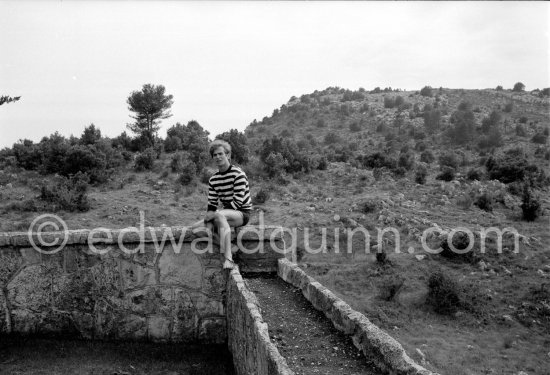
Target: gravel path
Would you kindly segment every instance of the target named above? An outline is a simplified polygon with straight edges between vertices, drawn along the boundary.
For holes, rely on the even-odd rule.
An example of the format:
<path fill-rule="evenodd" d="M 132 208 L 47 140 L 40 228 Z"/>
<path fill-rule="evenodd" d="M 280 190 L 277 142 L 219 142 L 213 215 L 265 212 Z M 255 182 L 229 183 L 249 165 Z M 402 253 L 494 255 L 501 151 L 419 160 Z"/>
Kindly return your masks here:
<path fill-rule="evenodd" d="M 289 366 L 297 375 L 322 374 L 332 375 L 339 374 L 353 375 L 366 374 L 377 374 L 381 373 L 354 347 L 350 337 L 346 336 L 335 329 L 330 321 L 320 312 L 314 309 L 312 305 L 303 296 L 300 290 L 290 285 L 278 278 L 255 277 L 246 279 L 248 286 L 256 295 L 259 301 L 263 318 L 268 325 L 270 337 L 273 343 L 277 345 L 279 351 L 286 359 Z"/>

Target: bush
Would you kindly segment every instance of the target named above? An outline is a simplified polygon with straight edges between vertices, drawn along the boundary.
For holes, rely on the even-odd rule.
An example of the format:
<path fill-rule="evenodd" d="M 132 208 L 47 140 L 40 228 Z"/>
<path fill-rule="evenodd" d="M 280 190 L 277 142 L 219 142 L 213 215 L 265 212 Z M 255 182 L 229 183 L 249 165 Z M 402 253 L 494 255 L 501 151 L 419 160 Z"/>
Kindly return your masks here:
<path fill-rule="evenodd" d="M 399 157 L 398 163 L 398 167 L 402 167 L 406 170 L 411 170 L 414 165 L 415 161 L 414 158 L 414 154 L 411 152 L 406 152 L 404 153 L 402 152 Z"/>
<path fill-rule="evenodd" d="M 358 159 L 362 165 L 368 168 L 380 168 L 385 167 L 389 169 L 393 169 L 397 166 L 397 162 L 393 159 L 380 152 L 376 152 L 367 156 L 359 156 Z"/>
<path fill-rule="evenodd" d="M 441 119 L 442 115 L 440 110 L 434 109 L 435 110 L 425 111 L 423 115 L 425 128 L 426 127 L 429 131 L 433 131 L 439 129 L 441 125 Z"/>
<path fill-rule="evenodd" d="M 487 192 L 485 192 L 480 195 L 476 197 L 473 204 L 482 210 L 483 210 L 487 212 L 492 212 L 493 210 L 493 206 L 494 200 L 492 196 L 492 195 Z"/>
<path fill-rule="evenodd" d="M 427 169 L 423 166 L 419 166 L 416 171 L 415 176 L 415 182 L 419 184 L 425 184 L 427 175 Z"/>
<path fill-rule="evenodd" d="M 467 171 L 466 177 L 467 179 L 472 181 L 475 180 L 481 181 L 482 177 L 483 177 L 483 173 L 482 171 L 478 169 L 473 168 Z"/>
<path fill-rule="evenodd" d="M 454 152 L 447 152 L 439 157 L 439 163 L 441 167 L 446 167 L 444 166 L 450 167 L 454 169 L 456 169 L 460 164 L 459 158 L 457 156 Z"/>
<path fill-rule="evenodd" d="M 517 136 L 524 137 L 527 135 L 525 130 L 524 127 L 519 124 L 518 124 L 515 129 L 516 133 Z"/>
<path fill-rule="evenodd" d="M 420 95 L 427 97 L 431 97 L 433 96 L 433 92 L 432 87 L 428 86 L 424 86 L 420 91 Z"/>
<path fill-rule="evenodd" d="M 546 183 L 546 177 L 543 170 L 542 170 L 535 165 L 529 164 L 525 155 L 521 149 L 510 149 L 502 157 L 489 157 L 486 162 L 485 165 L 490 179 L 496 179 L 504 183 L 510 183 L 516 181 L 521 181 L 525 178 L 529 178 L 533 184 L 542 185 Z"/>
<path fill-rule="evenodd" d="M 315 126 L 319 128 L 322 128 L 326 126 L 325 120 L 322 118 L 318 119 L 315 123 Z"/>
<path fill-rule="evenodd" d="M 548 136 L 543 134 L 544 133 L 538 133 L 534 135 L 531 140 L 533 143 L 540 144 L 546 144 Z"/>
<path fill-rule="evenodd" d="M 184 165 L 184 161 L 188 155 L 184 155 L 184 153 L 180 152 L 178 152 L 173 155 L 170 164 L 172 173 L 181 173 L 183 169 Z"/>
<path fill-rule="evenodd" d="M 267 190 L 263 188 L 261 188 L 258 192 L 258 193 L 253 196 L 252 199 L 252 204 L 256 205 L 260 204 L 264 204 L 265 202 L 269 200 L 270 196 L 270 192 Z"/>
<path fill-rule="evenodd" d="M 373 213 L 378 211 L 379 207 L 377 201 L 373 200 L 368 200 L 360 204 L 360 211 L 365 214 L 368 214 Z"/>
<path fill-rule="evenodd" d="M 178 182 L 182 185 L 189 185 L 195 181 L 196 177 L 196 166 L 194 162 L 189 160 L 185 162 L 184 162 L 182 166 L 181 173 L 178 179 Z"/>
<path fill-rule="evenodd" d="M 503 110 L 504 112 L 508 113 L 512 112 L 513 108 L 513 104 L 514 103 L 510 102 L 506 104 Z"/>
<path fill-rule="evenodd" d="M 361 130 L 361 127 L 359 123 L 357 122 L 353 122 L 349 124 L 349 128 L 351 132 L 357 132 Z"/>
<path fill-rule="evenodd" d="M 403 277 L 395 275 L 383 277 L 378 286 L 379 292 L 379 297 L 386 301 L 392 301 L 398 295 L 401 290 L 403 286 L 405 281 Z"/>
<path fill-rule="evenodd" d="M 51 204 L 51 210 L 56 211 L 60 209 L 72 212 L 75 211 L 88 211 L 90 207 L 87 194 L 89 178 L 86 174 L 79 172 L 70 178 L 67 178 L 59 175 L 54 182 L 50 184 L 45 184 L 41 186 L 41 190 L 40 199 Z"/>
<path fill-rule="evenodd" d="M 390 109 L 395 107 L 395 100 L 394 98 L 389 96 L 385 96 L 384 99 L 384 108 L 386 108 Z"/>
<path fill-rule="evenodd" d="M 436 271 L 429 276 L 428 283 L 428 287 L 427 304 L 433 307 L 434 311 L 439 314 L 450 315 L 457 311 L 458 307 L 460 306 L 459 289 L 458 284 L 440 271 Z"/>
<path fill-rule="evenodd" d="M 527 183 L 524 183 L 523 194 L 521 207 L 524 220 L 529 221 L 533 221 L 540 215 L 541 205 L 538 199 L 534 198 L 532 194 Z"/>
<path fill-rule="evenodd" d="M 394 168 L 393 171 L 394 176 L 398 177 L 400 178 L 405 176 L 408 170 L 403 167 L 396 167 L 398 168 Z"/>
<path fill-rule="evenodd" d="M 324 143 L 328 145 L 328 144 L 332 144 L 339 143 L 341 139 L 340 138 L 337 134 L 333 132 L 330 132 L 326 134 L 324 138 Z"/>
<path fill-rule="evenodd" d="M 138 154 L 135 160 L 134 169 L 137 171 L 151 170 L 153 168 L 154 162 L 156 158 L 156 152 L 153 148 L 149 148 L 144 151 Z"/>
<path fill-rule="evenodd" d="M 435 161 L 435 158 L 432 152 L 428 150 L 425 151 L 420 154 L 420 161 L 425 163 L 430 164 Z"/>
<path fill-rule="evenodd" d="M 521 116 L 519 119 L 519 123 L 522 124 L 526 124 L 528 122 L 528 118 L 525 116 Z"/>
<path fill-rule="evenodd" d="M 525 86 L 522 82 L 518 82 L 514 84 L 512 91 L 516 92 L 520 92 L 524 91 L 525 87 Z"/>
<path fill-rule="evenodd" d="M 442 168 L 442 172 L 436 176 L 436 179 L 439 180 L 447 181 L 451 181 L 454 179 L 455 175 L 455 169 L 447 166 L 445 166 Z"/>

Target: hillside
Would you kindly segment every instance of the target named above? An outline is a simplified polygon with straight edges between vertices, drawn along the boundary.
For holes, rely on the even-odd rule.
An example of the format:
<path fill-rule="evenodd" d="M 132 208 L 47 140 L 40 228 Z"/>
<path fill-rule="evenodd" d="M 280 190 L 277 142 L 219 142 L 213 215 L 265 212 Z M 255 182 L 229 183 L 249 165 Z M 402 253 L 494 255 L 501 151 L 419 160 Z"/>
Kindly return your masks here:
<path fill-rule="evenodd" d="M 296 252 L 305 270 L 400 341 L 412 358 L 443 374 L 546 374 L 550 357 L 550 296 L 549 169 L 550 151 L 547 139 L 550 122 L 548 96 L 541 98 L 536 93 L 488 90 L 433 89 L 430 97 L 417 92 L 329 88 L 292 99 L 261 120 L 252 122 L 244 132 L 250 160 L 242 164 L 250 179 L 255 206 L 251 224 L 274 224 L 296 229 Z M 95 180 L 69 182 L 48 172 L 39 165 L 56 165 L 32 159 L 46 149 L 27 145 L 0 153 L 0 231 L 26 231 L 37 215 L 54 212 L 72 229 L 101 227 L 120 228 L 139 225 L 142 210 L 145 226 L 187 225 L 201 218 L 206 206 L 207 170 L 187 180 L 189 160 L 199 167 L 203 156 L 197 157 L 192 147 L 164 141 L 165 150 L 142 171 L 135 171 L 135 159 L 147 153 L 135 154 L 124 142 L 104 139 L 99 135 L 88 146 L 52 137 L 45 144 L 65 144 L 63 150 L 71 150 L 95 167 L 89 171 Z M 427 253 L 421 244 L 422 234 L 427 228 L 438 228 L 439 232 L 426 237 L 430 249 L 446 243 L 444 234 L 458 227 L 474 232 L 473 250 L 462 256 L 445 250 L 442 254 Z M 487 234 L 486 253 L 481 253 L 480 230 L 491 227 L 516 229 L 519 234 L 519 249 L 514 253 L 514 236 L 504 235 L 500 255 L 496 234 Z M 526 194 L 540 205 L 533 221 L 525 220 L 522 208 Z M 350 240 L 351 250 L 347 251 L 348 230 L 363 228 L 372 236 L 368 241 L 358 234 Z M 378 229 L 395 228 L 400 240 L 388 233 L 378 242 Z M 459 232 L 452 243 L 461 250 L 469 244 Z M 110 156 L 98 164 L 89 153 L 91 149 Z M 190 127 L 174 129 L 191 140 Z M 97 172 L 97 165 L 112 171 L 108 176 Z M 201 135 L 200 126 L 193 125 L 193 136 Z M 53 198 L 55 191 L 63 191 L 65 196 Z M 62 206 L 63 198 L 75 205 Z M 378 243 L 385 254 L 377 256 Z"/>

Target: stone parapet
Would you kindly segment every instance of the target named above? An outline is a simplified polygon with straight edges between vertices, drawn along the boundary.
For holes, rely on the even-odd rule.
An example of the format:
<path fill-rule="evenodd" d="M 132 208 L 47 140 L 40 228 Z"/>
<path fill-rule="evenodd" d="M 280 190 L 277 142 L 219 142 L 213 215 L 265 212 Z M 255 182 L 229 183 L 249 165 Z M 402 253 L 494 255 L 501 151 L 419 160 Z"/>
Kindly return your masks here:
<path fill-rule="evenodd" d="M 278 274 L 282 279 L 300 289 L 305 297 L 309 300 L 316 309 L 322 311 L 332 322 L 336 328 L 347 335 L 351 336 L 354 344 L 365 356 L 373 361 L 384 372 L 397 375 L 437 375 L 414 362 L 406 353 L 402 346 L 393 338 L 384 331 L 372 323 L 362 314 L 356 311 L 313 278 L 309 276 L 295 264 L 286 259 L 280 259 L 278 265 Z"/>
<path fill-rule="evenodd" d="M 256 297 L 247 287 L 237 267 L 231 271 L 229 275 L 227 289 L 227 319 L 228 345 L 233 357 L 234 366 L 237 375 L 292 375 L 295 373 L 290 370 L 285 360 L 280 354 L 274 344 L 270 341 L 267 324 L 263 321 Z"/>
<path fill-rule="evenodd" d="M 177 342 L 222 343 L 227 340 L 226 323 L 225 296 L 228 272 L 222 269 L 222 257 L 217 242 L 203 232 L 190 230 L 184 227 L 140 228 L 77 230 L 37 233 L 17 232 L 0 234 L 0 333 L 54 333 L 93 339 L 120 339 Z M 284 242 L 276 227 L 262 227 L 246 226 L 234 235 L 234 240 L 243 255 L 239 260 L 243 268 L 257 270 L 263 267 L 275 272 L 279 255 L 273 250 L 272 243 L 284 248 Z M 262 251 L 257 254 L 247 254 L 261 243 Z"/>

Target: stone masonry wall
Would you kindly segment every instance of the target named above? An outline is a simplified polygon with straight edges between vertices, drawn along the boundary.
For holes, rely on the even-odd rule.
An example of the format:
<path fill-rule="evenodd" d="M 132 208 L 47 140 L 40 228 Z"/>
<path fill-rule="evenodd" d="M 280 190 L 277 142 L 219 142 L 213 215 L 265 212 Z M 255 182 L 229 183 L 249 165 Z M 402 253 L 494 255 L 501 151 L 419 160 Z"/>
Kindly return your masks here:
<path fill-rule="evenodd" d="M 389 335 L 371 322 L 362 314 L 354 310 L 342 300 L 336 296 L 328 289 L 309 276 L 300 268 L 286 259 L 279 259 L 278 275 L 287 282 L 301 289 L 302 293 L 312 304 L 318 310 L 322 311 L 338 330 L 352 337 L 354 345 L 368 358 L 372 359 L 381 370 L 392 375 L 437 375 L 415 363 L 406 353 L 401 345 Z"/>
<path fill-rule="evenodd" d="M 94 234 L 92 243 L 88 243 L 90 230 L 42 233 L 42 243 L 53 243 L 56 238 L 67 243 L 58 253 L 44 246 L 38 252 L 32 245 L 40 242 L 36 233 L 29 237 L 27 233 L 0 233 L 0 333 L 49 334 L 53 333 L 93 339 L 117 339 L 183 342 L 222 343 L 227 339 L 225 300 L 227 272 L 222 269 L 222 258 L 218 246 L 179 227 L 167 228 L 148 228 L 142 233 L 120 230 L 105 230 Z M 241 234 L 241 248 L 245 251 L 256 248 L 259 241 L 269 237 L 264 230 L 259 234 L 253 232 L 256 227 L 242 227 L 243 233 L 248 228 L 252 232 Z M 267 242 L 263 254 L 276 264 Z M 210 244 L 212 251 L 206 251 Z M 274 231 L 268 228 L 269 235 Z"/>
<path fill-rule="evenodd" d="M 248 289 L 238 269 L 233 269 L 229 276 L 227 292 L 228 296 L 227 308 L 228 326 L 228 346 L 233 355 L 234 365 L 237 375 L 290 375 L 295 374 L 289 368 L 285 359 L 281 356 L 276 347 L 270 340 L 267 325 L 262 318 L 255 295 Z"/>

